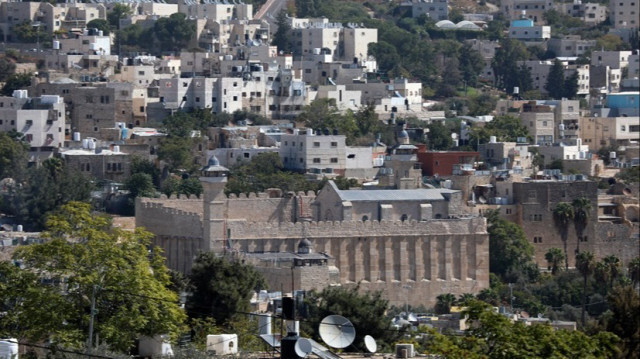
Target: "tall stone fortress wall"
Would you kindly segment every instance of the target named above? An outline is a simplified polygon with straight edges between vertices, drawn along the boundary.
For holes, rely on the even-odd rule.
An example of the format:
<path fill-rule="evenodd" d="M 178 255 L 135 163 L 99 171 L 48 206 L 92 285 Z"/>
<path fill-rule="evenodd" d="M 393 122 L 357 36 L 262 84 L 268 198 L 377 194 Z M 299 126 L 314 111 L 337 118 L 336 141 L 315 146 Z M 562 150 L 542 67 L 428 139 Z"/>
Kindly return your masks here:
<path fill-rule="evenodd" d="M 422 221 L 346 221 L 324 222 L 310 221 L 313 217 L 315 194 L 300 192 L 277 197 L 272 193 L 217 197 L 208 204 L 201 199 L 184 198 L 180 199 L 152 198 L 138 199 L 136 205 L 136 223 L 155 234 L 154 244 L 163 248 L 169 268 L 186 273 L 190 271 L 193 259 L 198 252 L 211 249 L 217 252 L 271 252 L 282 251 L 295 252 L 300 239 L 307 238 L 312 243 L 314 251 L 327 253 L 334 258 L 340 274 L 338 283 L 347 286 L 359 285 L 362 290 L 381 290 L 393 305 L 433 305 L 437 296 L 444 293 L 476 293 L 489 286 L 489 242 L 485 218 L 433 219 Z M 209 219 L 203 218 L 205 212 L 211 213 Z M 210 209 L 202 211 L 206 205 Z"/>

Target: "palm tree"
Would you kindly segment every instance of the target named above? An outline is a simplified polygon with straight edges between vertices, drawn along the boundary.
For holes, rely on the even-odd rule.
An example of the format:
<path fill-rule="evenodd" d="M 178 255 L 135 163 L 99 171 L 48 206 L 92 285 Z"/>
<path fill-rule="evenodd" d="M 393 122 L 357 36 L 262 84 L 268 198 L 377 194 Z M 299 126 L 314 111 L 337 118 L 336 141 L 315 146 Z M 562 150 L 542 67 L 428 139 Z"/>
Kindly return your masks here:
<path fill-rule="evenodd" d="M 593 253 L 587 251 L 579 253 L 576 257 L 576 267 L 583 277 L 583 290 L 582 303 L 581 320 L 584 328 L 585 322 L 586 294 L 587 281 L 589 276 L 593 274 L 596 264 Z"/>
<path fill-rule="evenodd" d="M 548 264 L 548 269 L 551 270 L 552 275 L 556 275 L 560 267 L 560 264 L 564 261 L 565 257 L 561 249 L 557 248 L 550 248 L 545 255 L 545 259 L 547 260 Z"/>
<path fill-rule="evenodd" d="M 567 239 L 568 235 L 569 223 L 573 220 L 575 215 L 573 206 L 571 204 L 564 202 L 559 202 L 553 210 L 553 214 L 554 222 L 563 242 L 564 248 L 565 269 L 568 270 L 568 260 Z"/>
<path fill-rule="evenodd" d="M 607 271 L 609 275 L 609 288 L 613 288 L 613 284 L 620 274 L 621 270 L 621 263 L 619 258 L 614 255 L 610 255 L 602 259 L 603 264 L 607 267 Z"/>
<path fill-rule="evenodd" d="M 584 230 L 586 229 L 589 219 L 589 214 L 592 207 L 591 201 L 585 197 L 577 197 L 572 202 L 572 206 L 574 210 L 574 227 L 576 231 L 577 236 L 577 240 L 576 255 L 580 250 L 580 242 L 583 237 Z"/>
<path fill-rule="evenodd" d="M 455 303 L 456 299 L 454 294 L 448 293 L 444 294 L 442 294 L 436 297 L 437 301 L 435 308 L 436 313 L 439 314 L 449 314 L 450 312 L 451 306 Z"/>
<path fill-rule="evenodd" d="M 471 293 L 465 293 L 461 294 L 456 302 L 458 305 L 463 306 L 467 306 L 471 301 L 475 299 L 475 296 Z"/>
<path fill-rule="evenodd" d="M 629 263 L 628 268 L 629 272 L 629 276 L 633 284 L 634 288 L 640 283 L 640 257 L 636 257 Z"/>

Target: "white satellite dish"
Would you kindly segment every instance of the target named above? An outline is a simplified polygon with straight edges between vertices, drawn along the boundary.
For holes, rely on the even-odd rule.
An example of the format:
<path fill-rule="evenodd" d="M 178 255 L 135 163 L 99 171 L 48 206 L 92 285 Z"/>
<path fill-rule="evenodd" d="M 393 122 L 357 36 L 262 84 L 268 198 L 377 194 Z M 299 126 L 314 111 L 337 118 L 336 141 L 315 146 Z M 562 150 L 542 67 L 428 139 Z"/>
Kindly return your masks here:
<path fill-rule="evenodd" d="M 307 356 L 312 352 L 313 348 L 312 344 L 309 339 L 303 338 L 299 338 L 296 342 L 294 349 L 297 356 L 303 358 Z"/>
<path fill-rule="evenodd" d="M 351 344 L 354 341 L 356 333 L 353 324 L 348 319 L 338 315 L 329 315 L 322 320 L 319 326 L 319 334 L 323 341 L 329 346 L 333 348 L 345 348 Z"/>
<path fill-rule="evenodd" d="M 377 344 L 374 338 L 369 335 L 366 335 L 364 338 L 364 343 L 367 350 L 371 353 L 375 353 L 377 350 Z"/>

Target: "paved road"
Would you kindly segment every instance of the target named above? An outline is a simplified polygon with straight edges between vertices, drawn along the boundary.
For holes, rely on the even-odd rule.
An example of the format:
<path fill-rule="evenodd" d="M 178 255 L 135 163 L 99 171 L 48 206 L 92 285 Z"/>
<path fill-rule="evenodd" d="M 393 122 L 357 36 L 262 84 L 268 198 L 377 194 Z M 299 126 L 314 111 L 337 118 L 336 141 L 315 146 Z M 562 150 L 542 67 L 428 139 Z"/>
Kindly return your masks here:
<path fill-rule="evenodd" d="M 265 20 L 271 25 L 271 33 L 274 33 L 277 29 L 275 22 L 275 18 L 280 11 L 286 6 L 286 0 L 268 0 L 260 9 L 253 18 Z"/>

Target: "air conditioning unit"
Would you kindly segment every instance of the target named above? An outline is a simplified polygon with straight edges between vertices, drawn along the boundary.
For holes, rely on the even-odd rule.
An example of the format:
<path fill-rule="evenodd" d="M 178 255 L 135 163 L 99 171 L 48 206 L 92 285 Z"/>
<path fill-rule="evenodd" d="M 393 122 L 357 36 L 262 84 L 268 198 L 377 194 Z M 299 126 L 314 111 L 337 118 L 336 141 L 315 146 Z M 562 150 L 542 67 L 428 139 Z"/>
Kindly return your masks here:
<path fill-rule="evenodd" d="M 412 344 L 396 344 L 396 358 L 410 358 L 414 357 L 414 345 Z"/>

